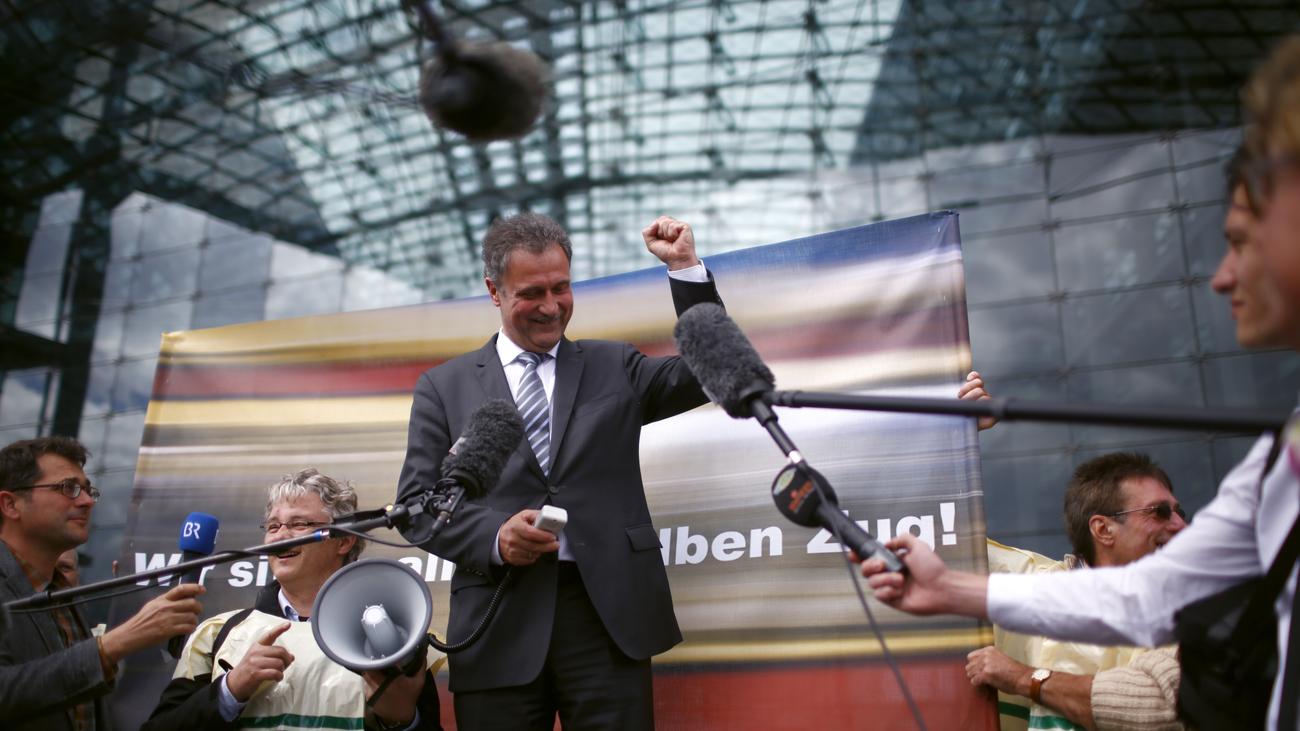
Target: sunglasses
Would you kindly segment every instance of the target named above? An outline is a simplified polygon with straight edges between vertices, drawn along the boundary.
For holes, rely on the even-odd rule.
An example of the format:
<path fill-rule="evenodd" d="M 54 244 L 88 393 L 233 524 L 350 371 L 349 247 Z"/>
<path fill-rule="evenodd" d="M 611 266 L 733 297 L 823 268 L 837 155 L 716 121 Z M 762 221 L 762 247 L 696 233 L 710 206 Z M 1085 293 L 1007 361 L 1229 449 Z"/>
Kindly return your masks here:
<path fill-rule="evenodd" d="M 1155 518 L 1161 521 L 1169 521 L 1175 513 L 1186 522 L 1187 516 L 1181 506 L 1172 506 L 1166 502 L 1161 502 L 1154 505 L 1122 511 L 1110 514 L 1107 516 L 1114 518 L 1131 513 L 1140 512 L 1151 512 Z"/>
<path fill-rule="evenodd" d="M 76 500 L 84 490 L 94 502 L 100 498 L 100 490 L 88 482 L 84 485 L 75 478 L 68 478 L 56 483 L 35 484 L 8 490 L 12 492 L 42 488 L 59 490 L 66 498 Z"/>

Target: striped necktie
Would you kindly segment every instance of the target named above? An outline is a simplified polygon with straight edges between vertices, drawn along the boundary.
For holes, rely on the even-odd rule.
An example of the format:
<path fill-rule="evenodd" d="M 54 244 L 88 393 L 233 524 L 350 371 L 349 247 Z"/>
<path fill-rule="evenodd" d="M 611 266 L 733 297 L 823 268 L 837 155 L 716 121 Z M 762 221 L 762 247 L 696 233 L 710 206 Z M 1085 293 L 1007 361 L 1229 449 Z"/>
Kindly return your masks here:
<path fill-rule="evenodd" d="M 549 403 L 542 383 L 537 371 L 538 366 L 552 356 L 525 351 L 518 356 L 516 360 L 523 363 L 525 368 L 516 397 L 516 405 L 525 426 L 525 434 L 536 456 L 544 474 L 549 474 L 550 421 L 549 416 Z"/>

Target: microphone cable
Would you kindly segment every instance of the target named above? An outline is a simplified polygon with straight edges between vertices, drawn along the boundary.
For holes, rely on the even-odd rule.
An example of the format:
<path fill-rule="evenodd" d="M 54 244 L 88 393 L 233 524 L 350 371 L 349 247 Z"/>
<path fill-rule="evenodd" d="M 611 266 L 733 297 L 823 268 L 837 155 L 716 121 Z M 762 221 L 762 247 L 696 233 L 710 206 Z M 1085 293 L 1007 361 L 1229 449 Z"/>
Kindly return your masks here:
<path fill-rule="evenodd" d="M 882 630 L 877 621 L 863 590 L 856 570 L 857 566 L 849 557 L 849 553 L 843 552 L 844 562 L 861 607 L 868 618 L 868 623 L 880 646 L 883 658 L 891 671 L 919 730 L 928 731 L 926 724 L 895 659 L 888 647 Z M 842 546 L 846 545 L 844 539 L 836 530 L 832 533 Z M 820 486 L 814 480 L 815 489 L 824 500 Z"/>
<path fill-rule="evenodd" d="M 502 596 L 513 575 L 513 567 L 507 567 L 506 574 L 499 583 L 480 622 L 466 638 L 458 642 L 448 644 L 439 640 L 431 633 L 427 634 L 428 642 L 437 649 L 445 653 L 457 652 L 467 648 L 478 641 L 496 614 Z"/>
<path fill-rule="evenodd" d="M 854 544 L 845 533 L 852 527 L 857 527 L 846 514 L 843 524 L 832 520 L 817 521 L 839 542 L 847 571 L 861 607 L 868 620 L 868 624 L 880 647 L 882 657 L 892 673 L 919 730 L 928 731 L 920 711 L 902 675 L 898 662 L 888 647 L 882 630 L 863 591 L 856 569 L 856 564 L 848 557 L 853 554 L 848 548 Z M 832 496 L 834 491 L 829 482 L 813 468 L 798 452 L 788 455 L 791 460 L 781 474 L 791 466 L 807 471 L 814 500 L 820 505 L 827 505 L 838 511 L 838 500 Z M 808 525 L 787 513 L 787 518 L 800 525 Z M 899 555 L 900 570 L 905 572 L 906 568 Z M 878 542 L 881 551 L 887 551 L 882 544 Z"/>
<path fill-rule="evenodd" d="M 352 529 L 344 525 L 332 524 L 326 528 L 321 528 L 331 533 L 338 532 L 357 537 L 361 539 L 381 545 L 398 548 L 407 549 L 418 546 L 409 542 L 400 543 L 377 538 L 371 536 L 365 532 Z M 274 555 L 269 553 L 265 555 Z"/>

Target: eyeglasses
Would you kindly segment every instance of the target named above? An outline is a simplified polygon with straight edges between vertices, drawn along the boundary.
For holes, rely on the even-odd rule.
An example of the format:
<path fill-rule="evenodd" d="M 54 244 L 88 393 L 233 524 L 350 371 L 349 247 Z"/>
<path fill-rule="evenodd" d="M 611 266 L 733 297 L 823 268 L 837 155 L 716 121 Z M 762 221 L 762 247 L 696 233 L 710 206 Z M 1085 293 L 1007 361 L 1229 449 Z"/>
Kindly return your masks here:
<path fill-rule="evenodd" d="M 321 527 L 330 524 L 330 521 L 320 521 L 292 520 L 294 521 L 284 522 L 273 521 L 258 525 L 266 535 L 278 533 L 282 528 L 287 528 L 289 532 L 294 534 L 301 533 Z"/>
<path fill-rule="evenodd" d="M 65 497 L 75 500 L 85 491 L 93 501 L 97 501 L 102 493 L 89 482 L 83 485 L 78 479 L 68 478 L 56 483 L 48 483 L 31 485 L 17 488 L 11 488 L 10 492 L 42 488 L 59 490 Z"/>
<path fill-rule="evenodd" d="M 1138 512 L 1151 512 L 1155 518 L 1161 521 L 1169 521 L 1175 513 L 1186 522 L 1187 516 L 1181 506 L 1172 506 L 1166 502 L 1161 502 L 1154 505 L 1122 511 L 1110 514 L 1108 517 L 1118 517 L 1126 514 Z"/>

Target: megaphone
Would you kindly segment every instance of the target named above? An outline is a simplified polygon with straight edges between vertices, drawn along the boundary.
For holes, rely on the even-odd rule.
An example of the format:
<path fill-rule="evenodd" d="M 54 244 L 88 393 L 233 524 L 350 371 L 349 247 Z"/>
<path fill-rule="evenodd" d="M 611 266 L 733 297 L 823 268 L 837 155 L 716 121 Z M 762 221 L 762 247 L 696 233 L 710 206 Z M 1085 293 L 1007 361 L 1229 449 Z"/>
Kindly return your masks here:
<path fill-rule="evenodd" d="M 312 610 L 312 629 L 317 644 L 330 659 L 351 670 L 358 672 L 402 666 L 423 650 L 432 613 L 432 598 L 426 583 L 412 569 L 395 560 L 376 558 L 363 560 L 348 565 L 333 574 L 320 589 Z"/>

